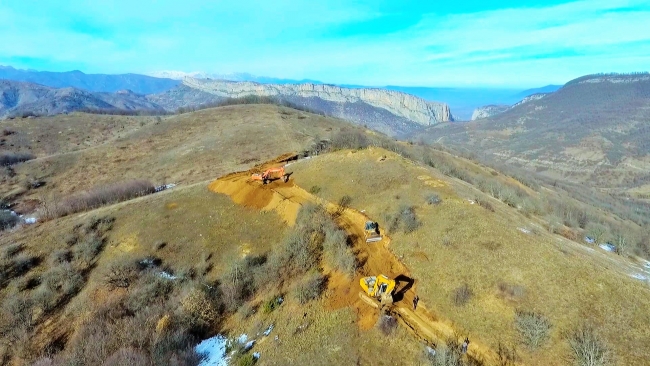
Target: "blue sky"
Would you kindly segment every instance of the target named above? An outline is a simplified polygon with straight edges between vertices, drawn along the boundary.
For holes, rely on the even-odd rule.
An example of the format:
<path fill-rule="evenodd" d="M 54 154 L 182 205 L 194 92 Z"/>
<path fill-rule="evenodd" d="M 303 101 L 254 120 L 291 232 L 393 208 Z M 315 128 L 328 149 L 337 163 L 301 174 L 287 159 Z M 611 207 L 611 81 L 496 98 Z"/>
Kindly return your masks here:
<path fill-rule="evenodd" d="M 532 87 L 564 82 L 587 73 L 645 71 L 650 68 L 650 1 L 622 0 L 552 1 L 476 1 L 348 0 L 308 1 L 286 0 L 261 1 L 135 0 L 93 1 L 1 0 L 0 8 L 0 64 L 41 70 L 62 71 L 77 69 L 90 73 L 146 73 L 163 70 L 196 71 L 215 73 L 247 72 L 258 75 L 298 79 L 309 78 L 326 82 L 364 85 Z"/>

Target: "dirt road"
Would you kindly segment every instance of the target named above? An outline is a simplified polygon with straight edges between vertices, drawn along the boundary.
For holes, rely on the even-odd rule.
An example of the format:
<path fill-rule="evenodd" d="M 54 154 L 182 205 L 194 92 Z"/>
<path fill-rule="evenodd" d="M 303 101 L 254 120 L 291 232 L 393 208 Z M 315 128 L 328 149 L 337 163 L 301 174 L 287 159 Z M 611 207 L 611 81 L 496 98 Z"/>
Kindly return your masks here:
<path fill-rule="evenodd" d="M 275 210 L 290 226 L 294 224 L 298 211 L 303 204 L 311 202 L 323 205 L 330 213 L 339 212 L 334 216 L 338 225 L 347 232 L 354 244 L 353 249 L 361 266 L 357 270 L 355 278 L 351 279 L 339 273 L 330 273 L 329 288 L 326 304 L 331 309 L 350 307 L 356 311 L 358 324 L 361 329 L 368 329 L 374 326 L 380 314 L 378 309 L 369 305 L 360 295 L 359 281 L 362 277 L 381 274 L 394 278 L 411 279 L 410 272 L 389 249 L 390 238 L 384 234 L 382 241 L 366 244 L 363 229 L 368 218 L 362 213 L 350 208 L 341 210 L 339 206 L 315 196 L 296 185 L 291 178 L 286 184 L 279 180 L 263 186 L 262 182 L 249 180 L 251 174 L 272 166 L 283 165 L 290 156 L 284 156 L 249 171 L 230 174 L 214 181 L 208 185 L 210 191 L 229 195 L 235 203 L 265 211 Z M 449 322 L 436 315 L 428 309 L 423 301 L 418 302 L 417 310 L 413 310 L 413 301 L 417 287 L 417 278 L 407 286 L 408 281 L 399 281 L 396 300 L 391 311 L 417 338 L 432 346 L 443 344 L 450 339 L 457 339 L 460 343 L 465 335 L 471 340 L 468 350 L 468 356 L 487 365 L 496 364 L 496 353 L 469 334 L 462 333 Z"/>

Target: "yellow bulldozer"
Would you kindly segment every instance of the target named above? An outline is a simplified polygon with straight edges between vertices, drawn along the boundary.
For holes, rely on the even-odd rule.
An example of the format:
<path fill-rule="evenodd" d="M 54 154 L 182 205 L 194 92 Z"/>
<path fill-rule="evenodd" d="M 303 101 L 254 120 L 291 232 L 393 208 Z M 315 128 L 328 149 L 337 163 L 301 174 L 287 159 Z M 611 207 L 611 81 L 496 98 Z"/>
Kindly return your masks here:
<path fill-rule="evenodd" d="M 368 243 L 372 242 L 376 242 L 382 240 L 382 237 L 379 231 L 379 226 L 377 222 L 369 221 L 368 220 L 365 224 L 365 231 L 364 229 L 366 241 Z"/>
<path fill-rule="evenodd" d="M 393 295 L 396 288 L 396 281 L 382 274 L 381 275 L 365 277 L 360 280 L 360 284 L 364 292 L 364 294 L 378 301 L 382 307 L 385 306 L 390 306 L 393 302 Z"/>

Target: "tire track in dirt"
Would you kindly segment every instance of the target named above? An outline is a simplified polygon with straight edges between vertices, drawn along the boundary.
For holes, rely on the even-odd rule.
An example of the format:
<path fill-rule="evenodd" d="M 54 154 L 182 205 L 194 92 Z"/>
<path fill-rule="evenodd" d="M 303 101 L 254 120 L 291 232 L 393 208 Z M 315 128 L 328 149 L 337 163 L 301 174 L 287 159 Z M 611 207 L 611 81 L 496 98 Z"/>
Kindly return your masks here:
<path fill-rule="evenodd" d="M 260 165 L 248 171 L 229 174 L 210 183 L 207 188 L 212 192 L 226 194 L 237 204 L 265 211 L 275 210 L 288 225 L 293 225 L 300 207 L 304 204 L 310 202 L 322 205 L 331 213 L 339 226 L 346 231 L 353 243 L 353 249 L 361 266 L 357 270 L 355 277 L 351 279 L 341 273 L 329 271 L 330 277 L 326 299 L 326 306 L 331 309 L 350 307 L 356 311 L 358 324 L 361 329 L 368 329 L 374 326 L 380 314 L 377 308 L 369 305 L 361 296 L 360 279 L 366 276 L 384 274 L 391 278 L 402 276 L 411 277 L 410 272 L 389 249 L 390 239 L 384 233 L 381 241 L 373 243 L 366 243 L 363 228 L 368 218 L 362 213 L 350 208 L 342 209 L 337 205 L 315 196 L 295 184 L 292 178 L 286 184 L 279 180 L 266 185 L 250 179 L 251 174 L 272 167 L 280 166 L 295 157 L 284 155 L 268 163 Z M 419 339 L 432 346 L 445 343 L 449 339 L 457 338 L 462 335 L 452 324 L 431 312 L 421 300 L 418 304 L 417 310 L 413 310 L 412 304 L 416 293 L 417 279 L 412 286 L 401 293 L 403 298 L 393 304 L 391 312 Z M 496 353 L 473 338 L 468 348 L 468 356 L 487 365 L 496 364 Z M 397 293 L 404 287 L 399 282 Z M 457 339 L 459 343 L 463 340 Z"/>

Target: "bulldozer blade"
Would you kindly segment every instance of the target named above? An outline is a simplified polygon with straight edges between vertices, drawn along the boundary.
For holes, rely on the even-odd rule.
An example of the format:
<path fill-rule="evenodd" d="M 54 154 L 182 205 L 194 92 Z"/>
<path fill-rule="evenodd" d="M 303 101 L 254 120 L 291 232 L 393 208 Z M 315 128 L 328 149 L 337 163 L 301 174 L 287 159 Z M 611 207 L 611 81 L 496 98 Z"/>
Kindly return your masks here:
<path fill-rule="evenodd" d="M 380 241 L 382 240 L 382 237 L 380 236 L 376 236 L 378 237 L 370 237 L 366 239 L 367 244 L 368 243 Z"/>

